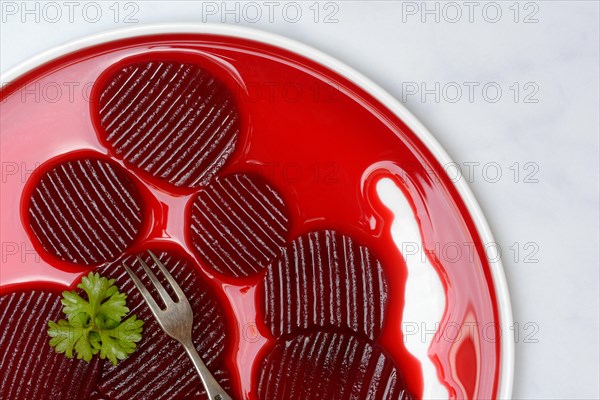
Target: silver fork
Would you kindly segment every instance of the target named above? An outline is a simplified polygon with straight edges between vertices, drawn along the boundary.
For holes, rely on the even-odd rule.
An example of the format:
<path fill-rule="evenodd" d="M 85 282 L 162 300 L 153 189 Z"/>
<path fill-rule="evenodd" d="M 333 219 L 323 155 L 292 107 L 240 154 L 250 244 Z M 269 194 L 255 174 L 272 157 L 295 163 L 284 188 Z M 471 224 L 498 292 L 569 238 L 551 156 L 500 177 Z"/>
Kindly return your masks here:
<path fill-rule="evenodd" d="M 135 285 L 141 294 L 161 328 L 171 337 L 182 344 L 195 367 L 210 399 L 215 400 L 232 400 L 215 379 L 207 368 L 196 350 L 192 340 L 192 329 L 193 315 L 191 305 L 180 287 L 172 276 L 166 269 L 162 262 L 148 249 L 149 255 L 166 278 L 176 294 L 177 299 L 172 299 L 155 275 L 142 258 L 137 257 L 137 261 L 141 265 L 159 294 L 166 307 L 165 309 L 160 308 L 148 290 L 134 272 L 125 265 L 123 265 Z"/>

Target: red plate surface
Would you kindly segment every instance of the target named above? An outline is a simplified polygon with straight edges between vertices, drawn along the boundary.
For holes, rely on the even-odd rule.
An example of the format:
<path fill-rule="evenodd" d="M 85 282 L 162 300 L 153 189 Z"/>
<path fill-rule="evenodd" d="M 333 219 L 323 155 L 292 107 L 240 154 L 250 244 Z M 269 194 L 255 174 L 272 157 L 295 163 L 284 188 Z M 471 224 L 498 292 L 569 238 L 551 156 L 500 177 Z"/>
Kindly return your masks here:
<path fill-rule="evenodd" d="M 442 243 L 474 243 L 473 255 L 454 262 L 430 255 L 446 291 L 446 310 L 442 322 L 475 323 L 499 330 L 499 314 L 489 265 L 474 222 L 458 192 L 428 148 L 395 114 L 350 80 L 309 59 L 278 47 L 246 39 L 204 34 L 167 34 L 118 40 L 77 51 L 33 69 L 5 87 L 1 95 L 2 158 L 3 164 L 1 293 L 34 288 L 61 290 L 74 284 L 80 276 L 123 247 L 143 249 L 148 240 L 177 243 L 195 263 L 223 303 L 229 329 L 225 357 L 235 397 L 255 398 L 259 363 L 277 341 L 267 323 L 262 303 L 264 270 L 276 259 L 277 250 L 312 232 L 334 229 L 374 253 L 387 278 L 387 310 L 380 327 L 364 331 L 386 352 L 403 375 L 410 392 L 419 397 L 424 389 L 419 363 L 403 346 L 401 325 L 406 275 L 390 233 L 391 215 L 376 197 L 375 184 L 380 177 L 389 177 L 404 190 L 417 216 L 427 249 Z M 77 256 L 60 256 L 31 229 L 31 196 L 51 166 L 75 160 L 84 153 L 118 166 L 140 196 L 142 217 L 129 238 L 103 255 L 81 257 L 94 261 L 82 266 Z M 224 144 L 212 153 L 210 161 L 189 158 L 170 169 L 169 149 L 152 142 L 142 154 L 111 139 L 138 128 L 136 124 L 109 116 L 110 83 L 124 81 L 137 65 L 149 71 L 137 78 L 142 86 L 161 70 L 151 62 L 189 66 L 180 71 L 193 74 L 198 65 L 217 82 L 203 82 L 201 72 L 186 76 L 185 85 L 215 88 L 214 109 L 224 109 L 220 123 Z M 479 331 L 455 341 L 435 341 L 429 351 L 452 398 L 495 398 L 498 389 L 501 342 L 486 340 Z M 225 250 L 217 229 L 200 214 L 211 198 L 224 197 L 228 191 L 234 195 L 216 222 L 224 227 L 229 214 L 237 212 L 236 198 L 249 205 L 256 197 L 271 193 L 266 201 L 272 208 L 273 220 L 248 228 L 247 234 L 277 226 L 277 231 Z M 141 121 L 149 117 L 136 107 L 144 95 L 150 114 L 160 95 L 140 86 L 112 111 L 118 113 L 129 104 L 128 114 Z M 213 260 L 242 257 L 242 250 L 255 261 L 231 269 Z M 197 104 L 195 93 L 181 89 L 182 107 Z M 202 111 L 194 121 L 193 115 L 175 115 L 173 120 L 201 124 Z M 234 180 L 234 176 L 251 176 L 257 187 Z M 185 174 L 195 163 L 207 173 Z M 209 254 L 202 251 L 212 243 L 219 248 Z M 319 288 L 326 297 L 332 289 L 325 284 Z M 282 237 L 280 243 L 267 244 L 267 238 Z M 73 214 L 73 222 L 84 218 Z M 159 126 L 175 126 L 164 121 Z"/>

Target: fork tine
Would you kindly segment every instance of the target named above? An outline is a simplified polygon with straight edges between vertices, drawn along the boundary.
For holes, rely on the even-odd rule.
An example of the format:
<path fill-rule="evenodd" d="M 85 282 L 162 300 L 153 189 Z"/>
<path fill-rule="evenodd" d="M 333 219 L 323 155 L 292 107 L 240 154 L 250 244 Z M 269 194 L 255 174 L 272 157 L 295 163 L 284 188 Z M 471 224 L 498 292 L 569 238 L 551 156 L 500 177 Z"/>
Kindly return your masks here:
<path fill-rule="evenodd" d="M 142 258 L 138 256 L 137 259 L 138 263 L 142 266 L 145 272 L 158 292 L 166 307 L 169 303 L 173 303 L 173 300 L 168 293 L 164 287 L 153 272 L 148 266 Z"/>
<path fill-rule="evenodd" d="M 169 273 L 164 265 L 152 251 L 148 250 L 149 254 L 162 273 L 166 278 L 173 289 L 179 300 L 187 299 L 184 293 L 179 285 L 170 273 Z"/>
<path fill-rule="evenodd" d="M 179 286 L 163 264 L 152 252 L 148 251 L 153 260 L 169 282 L 173 289 L 180 298 L 178 304 L 172 301 L 154 274 L 141 257 L 136 257 L 150 279 L 155 285 L 157 290 L 170 300 L 172 306 L 163 310 L 158 305 L 142 282 L 134 272 L 124 264 L 123 266 L 149 307 L 156 321 L 165 333 L 183 345 L 198 374 L 203 385 L 211 400 L 232 400 L 215 379 L 204 363 L 197 351 L 192 341 L 193 313 L 190 303 Z"/>
<path fill-rule="evenodd" d="M 140 279 L 138 277 L 132 270 L 125 265 L 122 265 L 125 269 L 132 280 L 134 284 L 142 296 L 152 312 L 158 320 L 157 312 L 161 309 L 160 308 Z"/>

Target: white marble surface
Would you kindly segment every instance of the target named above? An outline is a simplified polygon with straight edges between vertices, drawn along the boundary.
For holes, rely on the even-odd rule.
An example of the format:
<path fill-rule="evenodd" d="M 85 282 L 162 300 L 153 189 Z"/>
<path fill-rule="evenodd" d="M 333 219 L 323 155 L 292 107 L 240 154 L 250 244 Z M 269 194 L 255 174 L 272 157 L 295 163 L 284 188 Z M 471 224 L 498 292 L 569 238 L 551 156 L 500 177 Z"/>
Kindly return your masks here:
<path fill-rule="evenodd" d="M 238 11 L 226 15 L 221 2 L 120 2 L 67 2 L 47 3 L 2 1 L 2 21 L 0 32 L 0 68 L 2 72 L 45 49 L 88 34 L 142 23 L 226 21 L 282 34 L 325 51 L 366 75 L 403 102 L 433 133 L 467 175 L 472 164 L 471 185 L 502 248 L 518 329 L 514 397 L 520 399 L 599 398 L 599 128 L 599 4 L 595 1 L 538 1 L 518 4 L 518 16 L 513 2 L 427 2 L 427 7 L 440 13 L 425 14 L 421 2 L 380 1 L 326 2 L 300 2 L 301 16 L 296 18 L 295 7 L 279 2 L 257 2 L 262 14 L 256 23 L 256 9 L 239 2 Z M 324 23 L 325 17 L 333 11 L 338 22 Z M 498 87 L 503 91 L 497 102 L 492 102 Z M 131 12 L 138 22 L 123 22 Z M 423 86 L 433 90 L 421 98 Z M 435 86 L 439 82 L 439 99 L 435 99 Z M 457 99 L 457 87 L 462 88 L 462 96 Z M 235 1 L 226 6 L 235 11 Z M 315 23 L 315 7 L 320 11 Z"/>

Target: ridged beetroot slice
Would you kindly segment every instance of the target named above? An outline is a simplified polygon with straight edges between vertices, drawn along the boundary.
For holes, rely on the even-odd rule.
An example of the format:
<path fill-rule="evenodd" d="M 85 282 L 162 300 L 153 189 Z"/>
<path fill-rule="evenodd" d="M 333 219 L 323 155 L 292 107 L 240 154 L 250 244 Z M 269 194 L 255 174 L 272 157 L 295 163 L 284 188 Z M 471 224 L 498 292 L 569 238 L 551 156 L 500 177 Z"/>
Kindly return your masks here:
<path fill-rule="evenodd" d="M 30 291 L 28 292 L 14 292 L 0 297 L 0 327 L 0 399 L 15 400 L 59 399 L 72 400 L 87 399 L 91 394 L 100 374 L 101 364 L 95 357 L 89 364 L 82 360 L 66 358 L 64 354 L 57 354 L 49 344 L 50 339 L 47 333 L 49 320 L 57 321 L 64 317 L 59 295 L 43 291 Z"/>
<path fill-rule="evenodd" d="M 142 225 L 142 199 L 133 184 L 116 163 L 93 158 L 80 158 L 63 162 L 47 170 L 35 184 L 30 197 L 28 213 L 30 227 L 45 250 L 62 260 L 78 264 L 93 264 L 115 259 L 130 246 L 137 236 Z"/>
<path fill-rule="evenodd" d="M 266 356 L 260 367 L 258 386 L 258 398 L 262 400 L 304 400 L 317 399 L 340 400 L 399 400 L 412 399 L 406 390 L 403 378 L 392 362 L 377 345 L 350 333 L 326 332 L 301 333 L 288 339 L 279 339 L 272 352 Z"/>
<path fill-rule="evenodd" d="M 227 371 L 222 369 L 214 371 L 213 375 L 217 381 L 221 386 L 230 396 L 234 397 L 231 391 L 231 384 L 230 377 Z M 203 400 L 214 400 L 209 398 L 203 386 L 201 386 L 194 396 L 194 399 Z"/>
<path fill-rule="evenodd" d="M 89 398 L 89 400 L 106 400 L 106 398 L 102 397 L 102 395 L 96 390 L 98 389 L 94 389 L 94 390 L 91 394 Z"/>
<path fill-rule="evenodd" d="M 192 204 L 191 218 L 188 222 L 194 249 L 207 264 L 218 272 L 236 277 L 246 277 L 261 271 L 280 253 L 288 231 L 288 218 L 284 202 L 275 189 L 258 177 L 236 174 L 217 179 L 197 195 Z"/>
<path fill-rule="evenodd" d="M 231 383 L 229 375 L 224 369 L 219 369 L 215 371 L 214 370 L 213 375 L 217 381 L 226 392 L 231 395 Z M 212 400 L 214 399 L 209 399 L 204 387 L 201 385 L 197 389 L 197 390 L 191 398 L 197 400 Z M 95 389 L 88 400 L 109 400 L 109 399 L 101 395 L 99 391 Z M 179 394 L 172 398 L 174 399 L 178 399 Z M 188 399 L 188 397 L 180 397 L 183 399 Z"/>
<path fill-rule="evenodd" d="M 144 321 L 142 340 L 134 353 L 114 366 L 106 362 L 98 388 L 101 395 L 112 400 L 161 399 L 187 399 L 199 390 L 201 383 L 192 365 L 180 344 L 166 335 L 160 328 L 121 264 L 129 266 L 140 277 L 155 299 L 159 298 L 149 280 L 136 260 L 136 256 L 140 256 L 155 273 L 161 282 L 170 290 L 167 281 L 156 267 L 146 251 L 138 254 L 128 255 L 114 263 L 108 264 L 96 269 L 101 275 L 116 279 L 115 283 L 120 290 L 128 294 L 127 304 L 131 311 Z M 194 316 L 193 337 L 197 349 L 203 360 L 211 371 L 219 370 L 225 347 L 225 331 L 224 312 L 211 288 L 206 284 L 193 263 L 179 250 L 150 247 L 151 251 L 162 261 L 181 287 L 192 306 Z"/>
<path fill-rule="evenodd" d="M 309 233 L 294 240 L 268 269 L 264 279 L 262 302 L 266 323 L 276 337 L 302 329 L 325 327 L 348 328 L 375 340 L 381 332 L 387 301 L 387 285 L 382 266 L 370 250 L 354 241 L 351 237 L 328 230 Z"/>
<path fill-rule="evenodd" d="M 205 184 L 222 168 L 235 146 L 239 133 L 239 117 L 232 94 L 217 78 L 196 64 L 156 60 L 125 65 L 110 76 L 101 90 L 98 109 L 103 137 L 116 155 L 134 168 L 138 168 L 157 178 L 177 187 L 197 187 Z"/>

